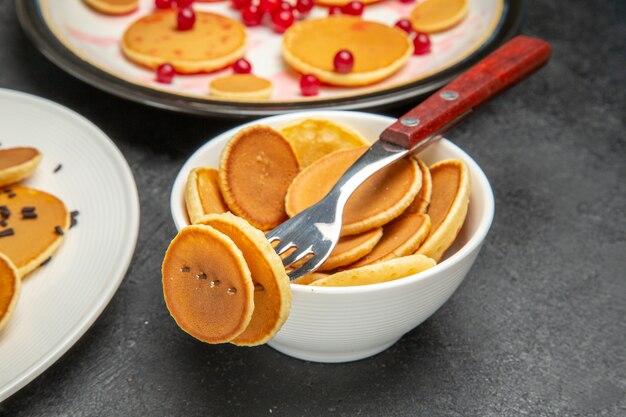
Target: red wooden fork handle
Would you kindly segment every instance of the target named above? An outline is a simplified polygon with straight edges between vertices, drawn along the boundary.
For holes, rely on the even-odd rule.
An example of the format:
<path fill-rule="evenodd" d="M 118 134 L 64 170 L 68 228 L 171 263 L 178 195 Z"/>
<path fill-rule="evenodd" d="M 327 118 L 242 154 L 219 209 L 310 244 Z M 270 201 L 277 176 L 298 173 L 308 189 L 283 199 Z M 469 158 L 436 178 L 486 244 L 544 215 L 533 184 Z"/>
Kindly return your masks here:
<path fill-rule="evenodd" d="M 551 53 L 551 47 L 547 42 L 527 36 L 517 36 L 496 50 L 470 69 L 431 96 L 399 119 L 382 133 L 380 139 L 411 149 L 436 134 L 442 133 L 456 121 L 470 110 L 487 101 L 504 89 L 522 80 L 547 62 Z"/>

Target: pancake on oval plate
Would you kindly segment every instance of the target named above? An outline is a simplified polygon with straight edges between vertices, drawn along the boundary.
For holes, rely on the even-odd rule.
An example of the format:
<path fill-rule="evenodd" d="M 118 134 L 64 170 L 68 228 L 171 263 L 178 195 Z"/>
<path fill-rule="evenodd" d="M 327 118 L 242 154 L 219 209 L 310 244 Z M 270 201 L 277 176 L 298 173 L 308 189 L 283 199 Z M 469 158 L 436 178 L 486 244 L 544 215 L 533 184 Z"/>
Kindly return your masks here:
<path fill-rule="evenodd" d="M 342 236 L 362 233 L 387 223 L 401 214 L 412 202 L 420 189 L 422 180 L 420 171 L 414 158 L 405 158 L 390 166 L 384 168 L 367 179 L 349 198 L 343 214 Z M 318 160 L 301 171 L 295 178 L 289 187 L 285 201 L 285 208 L 289 216 L 293 216 L 321 200 L 341 176 L 368 148 L 365 147 L 338 150 Z"/>
<path fill-rule="evenodd" d="M 424 0 L 416 5 L 409 15 L 409 19 L 415 31 L 419 32 L 434 33 L 449 29 L 462 21 L 468 13 L 469 8 L 469 4 L 468 0 Z"/>
<path fill-rule="evenodd" d="M 285 197 L 288 188 L 299 171 L 297 158 L 291 146 L 279 132 L 267 126 L 256 125 L 241 130 L 229 141 L 221 155 L 219 173 L 221 191 L 228 206 L 233 213 L 245 219 L 256 228 L 262 230 L 268 230 L 278 225 L 288 218 L 284 206 Z"/>
<path fill-rule="evenodd" d="M 185 190 L 185 200 L 188 215 L 191 223 L 196 223 L 198 219 L 206 214 L 219 213 L 224 213 L 229 210 L 222 196 L 219 186 L 219 175 L 217 170 L 205 167 L 192 169 L 187 178 Z"/>
<path fill-rule="evenodd" d="M 112 15 L 123 15 L 132 12 L 138 8 L 139 0 L 83 0 L 86 4 L 98 12 L 105 14 Z"/>
<path fill-rule="evenodd" d="M 20 293 L 21 281 L 18 271 L 10 260 L 0 252 L 0 331 L 4 328 L 12 315 Z"/>
<path fill-rule="evenodd" d="M 364 266 L 358 268 L 341 271 L 324 278 L 316 280 L 308 285 L 315 286 L 355 286 L 375 284 L 391 281 L 421 272 L 436 265 L 435 261 L 423 255 L 410 255 L 399 258 L 392 259 L 378 263 Z"/>
<path fill-rule="evenodd" d="M 272 338 L 280 329 L 288 317 L 291 301 L 291 293 L 289 283 L 289 278 L 286 273 L 281 260 L 261 231 L 257 230 L 244 220 L 229 213 L 223 214 L 210 214 L 199 219 L 199 223 L 210 226 L 230 237 L 234 243 L 241 251 L 249 269 L 254 286 L 254 309 L 250 323 L 242 333 L 234 338 L 231 342 L 237 345 L 248 346 L 263 344 Z"/>
<path fill-rule="evenodd" d="M 182 229 L 169 245 L 162 264 L 162 282 L 165 301 L 168 309 L 179 327 L 192 336 L 207 343 L 224 343 L 229 342 L 241 334 L 249 325 L 254 309 L 254 287 L 249 269 L 241 251 L 228 236 L 209 226 L 203 225 L 191 225 Z"/>
<path fill-rule="evenodd" d="M 155 68 L 164 63 L 169 63 L 175 68 L 176 72 L 185 74 L 194 73 L 211 72 L 228 66 L 245 54 L 246 44 L 246 32 L 243 24 L 224 16 L 209 12 L 195 11 L 196 19 L 192 28 L 188 30 L 177 30 L 177 17 L 178 9 L 154 10 L 151 14 L 142 17 L 133 23 L 126 29 L 121 42 L 122 51 L 127 58 L 140 65 L 150 68 Z"/>
<path fill-rule="evenodd" d="M 309 119 L 299 120 L 284 126 L 279 130 L 293 147 L 301 167 L 304 168 L 322 157 L 339 149 L 366 146 L 371 144 L 355 130 L 350 127 L 322 118 L 307 118 Z"/>
<path fill-rule="evenodd" d="M 391 75 L 404 66 L 413 53 L 413 43 L 404 31 L 396 27 L 352 16 L 332 16 L 324 18 L 307 20 L 294 24 L 284 34 L 282 49 L 284 60 L 297 71 L 303 74 L 312 74 L 325 83 L 342 86 L 362 86 L 377 82 Z M 334 67 L 334 56 L 341 50 L 348 50 L 354 58 L 354 64 L 350 73 L 338 73 Z"/>
<path fill-rule="evenodd" d="M 41 160 L 41 154 L 36 148 L 28 147 L 15 147 L 0 150 L 0 187 L 18 182 L 32 175 L 38 166 Z"/>
<path fill-rule="evenodd" d="M 22 279 L 46 261 L 62 243 L 65 232 L 69 229 L 70 217 L 64 203 L 59 199 L 51 194 L 38 190 L 21 186 L 12 186 L 0 190 L 0 252 L 7 256 L 16 267 Z"/>
<path fill-rule="evenodd" d="M 266 99 L 270 97 L 273 90 L 273 86 L 270 80 L 250 74 L 232 74 L 225 76 L 219 77 L 212 80 L 209 85 L 209 89 L 212 96 L 229 99 Z"/>
<path fill-rule="evenodd" d="M 451 246 L 463 225 L 468 209 L 470 193 L 470 174 L 466 164 L 459 160 L 449 159 L 436 163 L 430 167 L 433 187 L 431 201 L 428 211 L 431 221 L 431 227 L 429 235 L 417 252 L 425 255 L 439 262 L 447 249 Z"/>

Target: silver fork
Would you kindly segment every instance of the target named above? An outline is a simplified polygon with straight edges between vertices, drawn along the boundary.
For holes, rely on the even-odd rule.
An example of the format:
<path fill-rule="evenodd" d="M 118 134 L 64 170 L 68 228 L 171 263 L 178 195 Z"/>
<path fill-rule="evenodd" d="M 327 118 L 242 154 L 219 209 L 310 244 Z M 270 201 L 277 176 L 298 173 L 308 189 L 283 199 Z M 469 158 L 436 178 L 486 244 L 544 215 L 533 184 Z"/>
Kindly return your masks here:
<path fill-rule="evenodd" d="M 441 137 L 448 130 L 469 114 L 477 106 L 487 101 L 501 91 L 526 77 L 548 61 L 551 51 L 550 45 L 541 40 L 524 36 L 519 36 L 511 40 L 410 111 L 381 133 L 380 137 L 343 175 L 323 199 L 272 230 L 266 236 L 271 243 L 277 242 L 273 249 L 280 255 L 285 255 L 289 249 L 294 251 L 283 257 L 283 264 L 287 267 L 309 256 L 303 264 L 288 273 L 292 280 L 317 270 L 328 257 L 339 239 L 342 222 L 343 209 L 350 195 L 368 178 L 381 169 L 409 155 L 416 154 Z"/>

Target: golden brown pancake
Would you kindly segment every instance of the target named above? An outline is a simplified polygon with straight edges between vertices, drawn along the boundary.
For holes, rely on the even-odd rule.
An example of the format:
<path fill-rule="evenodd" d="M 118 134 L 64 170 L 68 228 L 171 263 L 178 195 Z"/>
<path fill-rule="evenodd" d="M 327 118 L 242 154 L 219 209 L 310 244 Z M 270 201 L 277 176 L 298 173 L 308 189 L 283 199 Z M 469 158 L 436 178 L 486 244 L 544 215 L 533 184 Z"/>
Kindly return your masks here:
<path fill-rule="evenodd" d="M 220 177 L 220 188 L 227 204 L 233 213 L 243 218 L 260 230 L 268 230 L 278 225 L 287 218 L 284 206 L 284 201 L 287 189 L 300 169 L 292 147 L 278 131 L 266 126 L 256 125 L 241 130 L 232 138 L 223 151 L 221 156 L 219 173 Z"/>
<path fill-rule="evenodd" d="M 423 255 L 411 255 L 398 258 L 392 259 L 378 263 L 342 271 L 321 279 L 316 280 L 308 285 L 317 286 L 356 286 L 374 284 L 386 282 L 409 276 L 423 271 L 437 264 L 435 261 Z"/>
<path fill-rule="evenodd" d="M 41 154 L 36 148 L 28 147 L 15 147 L 0 150 L 0 186 L 12 184 L 20 181 L 32 175 L 38 166 L 41 159 Z"/>
<path fill-rule="evenodd" d="M 470 175 L 467 166 L 460 160 L 449 159 L 436 163 L 430 167 L 433 187 L 431 201 L 428 211 L 431 221 L 431 227 L 429 235 L 417 252 L 425 255 L 439 262 L 447 249 L 452 245 L 464 222 L 467 212 L 470 194 Z"/>
<path fill-rule="evenodd" d="M 415 31 L 419 32 L 434 33 L 449 29 L 462 21 L 467 14 L 469 9 L 469 4 L 468 0 L 425 0 L 418 3 L 411 12 L 409 18 Z"/>
<path fill-rule="evenodd" d="M 389 76 L 402 67 L 413 53 L 413 44 L 405 32 L 398 28 L 352 16 L 333 16 L 324 18 L 302 21 L 290 27 L 284 34 L 282 49 L 284 60 L 299 73 L 314 75 L 323 82 L 334 85 L 349 86 L 361 86 L 377 82 Z M 334 68 L 334 56 L 341 50 L 349 50 L 354 58 L 354 65 L 350 73 L 337 73 Z"/>
<path fill-rule="evenodd" d="M 413 158 L 406 158 L 390 166 L 386 167 L 369 178 L 355 191 L 349 199 L 344 210 L 342 232 L 342 236 L 362 233 L 385 224 L 402 213 L 414 199 L 421 186 L 421 175 L 416 162 Z M 289 187 L 285 201 L 285 207 L 289 216 L 293 216 L 321 200 L 328 192 L 340 177 L 368 148 L 362 147 L 336 151 L 318 160 L 300 172 Z"/>
<path fill-rule="evenodd" d="M 323 156 L 340 149 L 357 147 L 370 145 L 368 141 L 352 128 L 332 121 L 327 119 L 317 118 L 302 119 L 280 128 L 280 131 L 292 146 L 298 159 L 301 168 L 304 168 Z"/>
<path fill-rule="evenodd" d="M 224 343 L 230 341 L 242 333 L 250 322 L 254 308 L 254 287 L 249 270 L 242 253 L 229 237 L 211 227 L 203 225 L 191 225 L 182 229 L 169 245 L 162 266 L 162 279 L 165 301 L 170 313 L 180 328 L 192 336 L 207 343 Z"/>
<path fill-rule="evenodd" d="M 2 330 L 9 320 L 12 315 L 20 293 L 21 280 L 17 270 L 10 260 L 0 252 L 0 331 Z"/>
<path fill-rule="evenodd" d="M 58 225 L 64 234 L 69 226 L 69 214 L 63 202 L 56 197 L 48 193 L 34 189 L 21 186 L 12 186 L 0 190 L 0 215 L 6 223 L 5 227 L 0 226 L 0 234 L 7 234 L 0 238 L 0 252 L 7 256 L 16 267 L 22 279 L 49 258 L 62 242 L 64 236 L 54 230 Z M 22 209 L 35 207 L 34 215 L 23 214 Z M 2 215 L 3 211 L 10 216 Z"/>
<path fill-rule="evenodd" d="M 327 274 L 315 272 L 311 273 L 296 279 L 291 283 L 295 284 L 304 285 L 308 285 L 313 282 L 319 279 L 325 278 L 329 276 L 328 274 Z"/>
<path fill-rule="evenodd" d="M 86 4 L 98 12 L 105 14 L 112 15 L 121 15 L 126 14 L 132 12 L 137 9 L 139 1 L 137 0 L 83 0 Z"/>
<path fill-rule="evenodd" d="M 234 338 L 231 342 L 237 345 L 250 346 L 262 344 L 270 340 L 280 329 L 288 317 L 291 301 L 291 292 L 288 277 L 280 259 L 262 232 L 256 229 L 244 220 L 229 213 L 223 214 L 213 214 L 202 217 L 198 222 L 210 226 L 230 237 L 237 247 L 241 250 L 250 271 L 255 290 L 254 295 L 254 309 L 250 323 L 243 333 Z"/>
<path fill-rule="evenodd" d="M 378 243 L 371 252 L 353 264 L 348 266 L 348 268 L 357 268 L 366 265 L 380 262 L 412 254 L 416 251 L 428 235 L 430 228 L 430 220 L 427 214 L 404 214 L 393 221 L 383 226 L 383 230 L 382 237 Z"/>
<path fill-rule="evenodd" d="M 155 68 L 162 64 L 167 63 L 172 64 L 178 73 L 192 73 L 209 72 L 226 67 L 244 55 L 245 51 L 246 33 L 242 24 L 232 19 L 215 13 L 196 11 L 196 20 L 192 29 L 181 31 L 177 30 L 177 8 L 166 10 L 156 10 L 152 13 L 139 19 L 129 26 L 123 36 L 121 46 L 124 53 L 129 59 L 138 64 L 150 68 Z"/>
<path fill-rule="evenodd" d="M 432 181 L 429 169 L 424 162 L 416 158 L 422 175 L 422 185 L 418 193 L 413 201 L 405 211 L 403 214 L 407 214 L 426 213 L 430 202 L 432 191 Z"/>
<path fill-rule="evenodd" d="M 383 228 L 379 227 L 357 235 L 345 236 L 340 238 L 330 255 L 318 270 L 323 271 L 329 271 L 342 266 L 348 265 L 362 258 L 371 252 L 379 242 L 383 236 Z"/>
<path fill-rule="evenodd" d="M 210 94 L 216 97 L 231 99 L 266 99 L 270 97 L 273 90 L 272 81 L 250 74 L 233 74 L 213 79 L 209 84 Z"/>
<path fill-rule="evenodd" d="M 191 223 L 196 223 L 199 218 L 206 214 L 219 213 L 224 213 L 229 210 L 222 196 L 219 186 L 219 175 L 217 170 L 210 168 L 196 168 L 189 172 L 186 184 L 185 193 L 185 200 L 188 215 Z"/>

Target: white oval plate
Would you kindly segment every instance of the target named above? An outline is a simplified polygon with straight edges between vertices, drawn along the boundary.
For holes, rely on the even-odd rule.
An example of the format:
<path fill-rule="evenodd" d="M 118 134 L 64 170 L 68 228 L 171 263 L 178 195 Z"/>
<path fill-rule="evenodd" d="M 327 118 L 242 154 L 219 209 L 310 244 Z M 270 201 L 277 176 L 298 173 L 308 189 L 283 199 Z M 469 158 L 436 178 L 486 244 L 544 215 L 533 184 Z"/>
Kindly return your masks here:
<path fill-rule="evenodd" d="M 71 110 L 44 99 L 0 88 L 0 140 L 3 148 L 15 146 L 34 146 L 43 153 L 43 159 L 34 176 L 22 184 L 49 192 L 63 199 L 69 210 L 79 210 L 78 225 L 69 231 L 64 242 L 48 264 L 35 271 L 24 280 L 19 300 L 12 318 L 0 333 L 0 401 L 5 399 L 39 375 L 65 353 L 89 328 L 107 305 L 124 277 L 133 254 L 138 235 L 139 221 L 139 204 L 136 186 L 128 164 L 119 150 L 105 134 L 89 121 Z M 59 163 L 63 167 L 56 173 L 52 172 Z"/>

